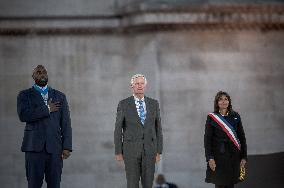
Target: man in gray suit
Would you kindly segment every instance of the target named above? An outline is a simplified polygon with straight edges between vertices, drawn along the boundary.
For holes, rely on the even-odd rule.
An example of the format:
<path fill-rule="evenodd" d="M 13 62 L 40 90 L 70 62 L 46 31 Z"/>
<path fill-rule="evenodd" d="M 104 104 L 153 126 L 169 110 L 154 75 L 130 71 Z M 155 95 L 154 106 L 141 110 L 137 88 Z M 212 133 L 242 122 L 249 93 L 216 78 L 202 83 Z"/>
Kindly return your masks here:
<path fill-rule="evenodd" d="M 155 169 L 155 163 L 160 161 L 163 145 L 163 140 L 161 123 L 159 105 L 158 101 L 145 96 L 144 95 L 145 88 L 147 84 L 147 81 L 145 76 L 141 74 L 136 74 L 131 79 L 131 85 L 133 96 L 127 98 L 119 102 L 117 109 L 117 113 L 114 133 L 115 157 L 117 161 L 124 161 L 127 181 L 127 188 L 139 188 L 139 182 L 141 177 L 142 188 L 152 188 Z"/>

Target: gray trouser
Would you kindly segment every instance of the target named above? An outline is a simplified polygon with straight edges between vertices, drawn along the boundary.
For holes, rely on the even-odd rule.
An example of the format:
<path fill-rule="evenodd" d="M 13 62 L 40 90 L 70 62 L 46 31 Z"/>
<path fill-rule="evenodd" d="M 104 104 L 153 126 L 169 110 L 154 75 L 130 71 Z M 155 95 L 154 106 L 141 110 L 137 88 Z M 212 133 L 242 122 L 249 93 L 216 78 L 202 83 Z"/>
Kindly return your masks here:
<path fill-rule="evenodd" d="M 154 178 L 155 166 L 155 156 L 148 156 L 144 154 L 144 152 L 143 151 L 139 157 L 124 157 L 125 166 L 127 182 L 127 188 L 139 188 L 139 181 L 141 177 L 142 188 L 152 188 Z"/>

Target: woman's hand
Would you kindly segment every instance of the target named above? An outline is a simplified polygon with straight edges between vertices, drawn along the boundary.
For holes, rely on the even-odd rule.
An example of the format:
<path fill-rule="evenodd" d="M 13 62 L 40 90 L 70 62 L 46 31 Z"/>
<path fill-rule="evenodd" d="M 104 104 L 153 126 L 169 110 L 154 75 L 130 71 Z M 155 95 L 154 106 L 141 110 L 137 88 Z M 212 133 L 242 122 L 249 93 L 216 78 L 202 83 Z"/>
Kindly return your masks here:
<path fill-rule="evenodd" d="M 208 161 L 210 169 L 213 171 L 215 171 L 216 165 L 215 160 L 213 159 L 211 159 Z"/>
<path fill-rule="evenodd" d="M 240 163 L 240 167 L 242 168 L 245 167 L 246 161 L 245 159 L 242 159 Z"/>

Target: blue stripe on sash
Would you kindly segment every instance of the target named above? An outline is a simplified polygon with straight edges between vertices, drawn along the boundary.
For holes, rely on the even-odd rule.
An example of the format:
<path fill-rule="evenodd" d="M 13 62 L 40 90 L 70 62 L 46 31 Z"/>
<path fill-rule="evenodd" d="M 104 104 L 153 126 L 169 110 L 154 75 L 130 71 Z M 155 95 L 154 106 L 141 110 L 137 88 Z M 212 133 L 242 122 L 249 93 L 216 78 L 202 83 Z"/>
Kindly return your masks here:
<path fill-rule="evenodd" d="M 240 142 L 237 136 L 237 134 L 235 130 L 231 124 L 220 114 L 216 114 L 218 113 L 214 114 L 216 115 L 230 128 L 234 135 L 239 145 L 240 145 Z"/>

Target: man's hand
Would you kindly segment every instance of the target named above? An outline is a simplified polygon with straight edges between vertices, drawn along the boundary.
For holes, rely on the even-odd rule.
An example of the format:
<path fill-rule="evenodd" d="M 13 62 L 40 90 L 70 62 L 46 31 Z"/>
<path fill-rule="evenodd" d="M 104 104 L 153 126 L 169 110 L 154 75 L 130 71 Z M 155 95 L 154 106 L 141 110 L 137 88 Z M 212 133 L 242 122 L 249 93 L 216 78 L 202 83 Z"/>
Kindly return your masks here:
<path fill-rule="evenodd" d="M 62 159 L 67 159 L 71 154 L 72 153 L 68 150 L 63 150 L 62 155 Z"/>
<path fill-rule="evenodd" d="M 246 161 L 245 159 L 242 159 L 240 163 L 240 167 L 243 168 L 241 167 L 245 167 Z"/>
<path fill-rule="evenodd" d="M 51 97 L 48 101 L 49 112 L 51 113 L 54 112 L 58 111 L 60 108 L 60 103 L 58 102 L 52 102 L 52 98 Z"/>
<path fill-rule="evenodd" d="M 118 161 L 123 161 L 124 159 L 123 160 L 123 155 L 121 154 L 117 154 L 119 155 L 115 155 L 115 160 Z"/>
<path fill-rule="evenodd" d="M 213 159 L 211 159 L 208 161 L 210 169 L 213 171 L 215 171 L 216 165 L 215 160 Z"/>
<path fill-rule="evenodd" d="M 156 163 L 158 163 L 161 159 L 161 155 L 159 154 L 157 154 L 156 157 Z"/>

